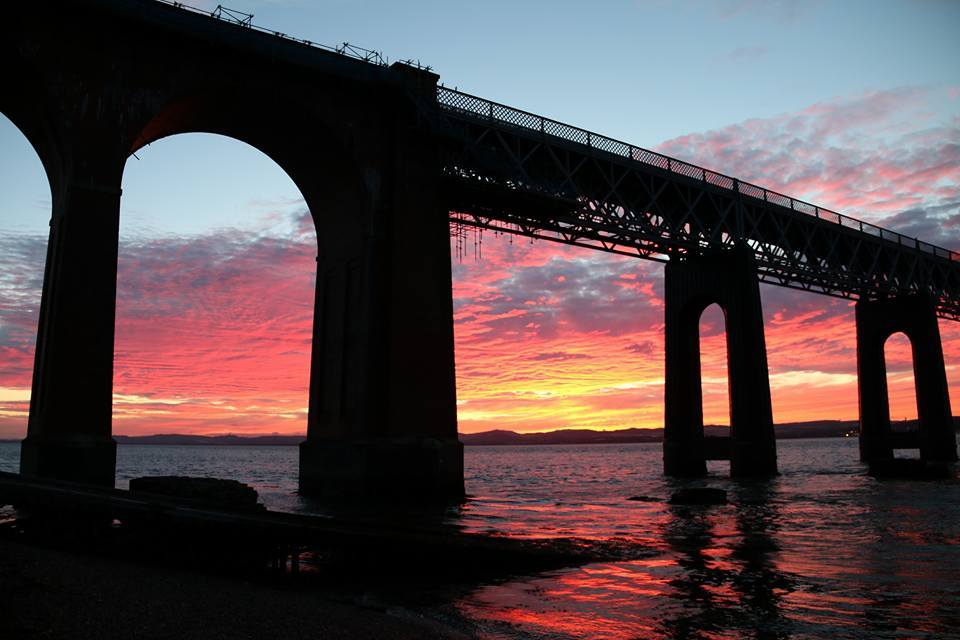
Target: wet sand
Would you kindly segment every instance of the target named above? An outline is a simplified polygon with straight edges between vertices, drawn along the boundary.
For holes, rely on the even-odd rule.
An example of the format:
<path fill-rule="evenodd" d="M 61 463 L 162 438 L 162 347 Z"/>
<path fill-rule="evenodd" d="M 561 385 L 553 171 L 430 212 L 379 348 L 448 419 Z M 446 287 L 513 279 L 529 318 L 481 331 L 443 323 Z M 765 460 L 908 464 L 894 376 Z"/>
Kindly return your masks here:
<path fill-rule="evenodd" d="M 0 637 L 6 640 L 35 639 L 106 640 L 111 638 L 162 639 L 339 639 L 459 639 L 473 637 L 469 630 L 458 629 L 427 618 L 407 608 L 365 601 L 354 596 L 352 601 L 338 601 L 335 594 L 200 572 L 184 568 L 87 555 L 61 549 L 52 549 L 0 538 Z"/>

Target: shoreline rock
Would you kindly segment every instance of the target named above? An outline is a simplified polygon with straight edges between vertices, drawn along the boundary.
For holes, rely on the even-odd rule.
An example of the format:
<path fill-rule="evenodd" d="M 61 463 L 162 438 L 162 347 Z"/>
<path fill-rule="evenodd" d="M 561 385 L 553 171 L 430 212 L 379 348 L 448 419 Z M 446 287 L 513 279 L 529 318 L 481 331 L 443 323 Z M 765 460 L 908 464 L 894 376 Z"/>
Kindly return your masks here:
<path fill-rule="evenodd" d="M 259 498 L 257 491 L 248 485 L 235 480 L 201 477 L 177 476 L 149 476 L 130 479 L 130 492 L 185 499 L 220 508 L 247 510 L 265 510 L 264 506 L 258 502 Z"/>

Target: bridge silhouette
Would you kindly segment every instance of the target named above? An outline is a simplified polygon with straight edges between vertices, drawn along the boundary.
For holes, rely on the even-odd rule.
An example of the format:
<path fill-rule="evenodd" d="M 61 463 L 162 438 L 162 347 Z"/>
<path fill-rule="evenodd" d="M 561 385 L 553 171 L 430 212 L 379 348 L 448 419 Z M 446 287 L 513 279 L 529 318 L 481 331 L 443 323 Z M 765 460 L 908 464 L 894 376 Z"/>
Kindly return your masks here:
<path fill-rule="evenodd" d="M 121 179 L 126 161 L 137 150 L 163 137 L 188 132 L 216 133 L 244 141 L 272 158 L 300 188 L 317 228 L 318 256 L 307 438 L 300 448 L 300 491 L 319 496 L 394 496 L 430 500 L 455 500 L 463 497 L 462 445 L 457 441 L 449 224 L 473 226 L 666 262 L 665 473 L 703 475 L 707 459 L 729 459 L 733 476 L 772 475 L 777 469 L 759 282 L 856 300 L 861 458 L 868 462 L 891 459 L 895 448 L 916 447 L 925 461 L 955 461 L 957 452 L 937 317 L 960 320 L 960 269 L 956 253 L 678 159 L 438 85 L 439 76 L 412 61 L 388 64 L 380 54 L 352 46 L 327 47 L 256 27 L 248 15 L 220 7 L 209 13 L 158 0 L 41 0 L 7 7 L 0 31 L 0 68 L 5 78 L 0 107 L 36 149 L 50 181 L 53 210 L 41 305 L 28 432 L 21 449 L 21 474 L 113 485 L 116 449 L 111 434 L 113 350 Z M 702 310 L 716 302 L 726 314 L 731 436 L 708 440 L 703 434 L 698 323 Z M 883 349 L 886 338 L 899 330 L 911 338 L 920 429 L 907 437 L 891 432 Z"/>

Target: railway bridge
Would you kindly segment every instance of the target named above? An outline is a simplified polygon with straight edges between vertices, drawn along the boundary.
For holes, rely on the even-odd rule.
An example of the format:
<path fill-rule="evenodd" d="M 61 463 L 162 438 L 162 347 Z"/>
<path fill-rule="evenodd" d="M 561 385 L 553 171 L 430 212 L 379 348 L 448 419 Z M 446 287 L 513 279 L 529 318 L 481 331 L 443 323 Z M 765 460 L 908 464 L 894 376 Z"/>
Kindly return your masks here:
<path fill-rule="evenodd" d="M 926 460 L 954 461 L 957 453 L 937 318 L 960 319 L 960 264 L 955 253 L 681 160 L 438 85 L 439 76 L 413 63 L 386 64 L 378 54 L 347 46 L 327 47 L 256 27 L 247 16 L 221 8 L 206 13 L 164 0 L 39 0 L 7 6 L 0 28 L 1 111 L 22 131 L 40 156 L 51 186 L 52 209 L 27 436 L 22 445 L 21 474 L 114 485 L 116 447 L 111 434 L 113 352 L 121 180 L 127 158 L 152 141 L 184 132 L 211 132 L 244 141 L 273 159 L 299 187 L 317 225 L 318 253 L 307 437 L 300 450 L 301 492 L 323 496 L 392 496 L 441 501 L 463 498 L 462 446 L 457 439 L 449 229 L 452 222 L 666 262 L 666 362 L 664 470 L 675 475 L 702 475 L 710 458 L 728 458 L 735 477 L 777 473 L 759 282 L 856 300 L 861 458 L 868 461 L 892 457 L 894 447 L 915 446 Z M 718 443 L 704 439 L 697 326 L 700 313 L 713 302 L 725 311 L 728 343 L 731 435 Z M 883 353 L 885 338 L 900 330 L 912 341 L 920 427 L 906 444 L 891 433 Z"/>

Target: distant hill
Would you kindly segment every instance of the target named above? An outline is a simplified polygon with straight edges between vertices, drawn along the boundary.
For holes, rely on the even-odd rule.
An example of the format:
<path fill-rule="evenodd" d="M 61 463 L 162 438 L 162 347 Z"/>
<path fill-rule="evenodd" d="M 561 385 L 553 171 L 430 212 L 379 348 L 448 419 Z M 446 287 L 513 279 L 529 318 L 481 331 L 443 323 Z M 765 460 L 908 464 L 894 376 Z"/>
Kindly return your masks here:
<path fill-rule="evenodd" d="M 244 436 L 232 435 L 212 436 L 177 434 L 158 434 L 146 436 L 129 436 L 117 435 L 113 437 L 118 444 L 181 445 L 204 445 L 208 444 L 225 445 L 297 445 L 305 439 L 305 435 L 276 435 Z"/>
<path fill-rule="evenodd" d="M 521 433 L 505 430 L 497 430 L 468 434 L 459 434 L 460 439 L 466 446 L 493 445 L 562 445 L 648 443 L 662 442 L 663 428 L 649 429 L 630 428 L 620 430 L 600 431 L 586 429 L 567 429 L 538 433 Z M 228 435 L 214 436 L 171 434 L 158 434 L 146 436 L 113 436 L 119 444 L 161 445 L 297 445 L 305 439 L 305 435 L 266 435 L 250 436 Z M 840 437 L 857 430 L 857 420 L 825 420 L 805 422 L 787 423 L 774 426 L 777 439 Z M 704 427 L 707 436 L 721 436 L 729 433 L 728 427 L 711 425 Z M 893 424 L 894 431 L 904 431 L 916 429 L 916 420 Z M 960 418 L 954 417 L 954 424 L 960 431 Z"/>
<path fill-rule="evenodd" d="M 460 440 L 466 445 L 499 445 L 516 444 L 520 445 L 569 444 L 603 444 L 661 442 L 663 438 L 663 428 L 649 429 L 630 428 L 621 430 L 601 431 L 582 429 L 570 429 L 539 433 L 519 433 L 502 430 L 497 430 L 471 434 L 460 434 Z M 857 421 L 841 421 L 837 420 L 782 424 L 775 427 L 776 437 L 780 439 L 798 438 L 840 437 L 857 428 Z M 707 436 L 721 436 L 729 433 L 729 427 L 711 425 L 704 427 Z"/>
<path fill-rule="evenodd" d="M 503 430 L 496 430 L 471 434 L 460 434 L 460 439 L 465 445 L 538 445 L 579 444 L 604 444 L 661 442 L 663 438 L 663 428 L 645 429 L 630 428 L 621 430 L 601 431 L 582 429 L 571 429 L 537 433 L 519 433 Z M 777 439 L 841 437 L 849 433 L 856 433 L 858 426 L 858 420 L 823 420 L 780 424 L 775 426 L 775 435 Z M 729 427 L 709 425 L 704 427 L 706 436 L 721 436 L 729 434 Z M 897 432 L 917 429 L 917 420 L 893 423 L 893 430 Z M 960 432 L 960 417 L 954 417 L 954 426 Z"/>

